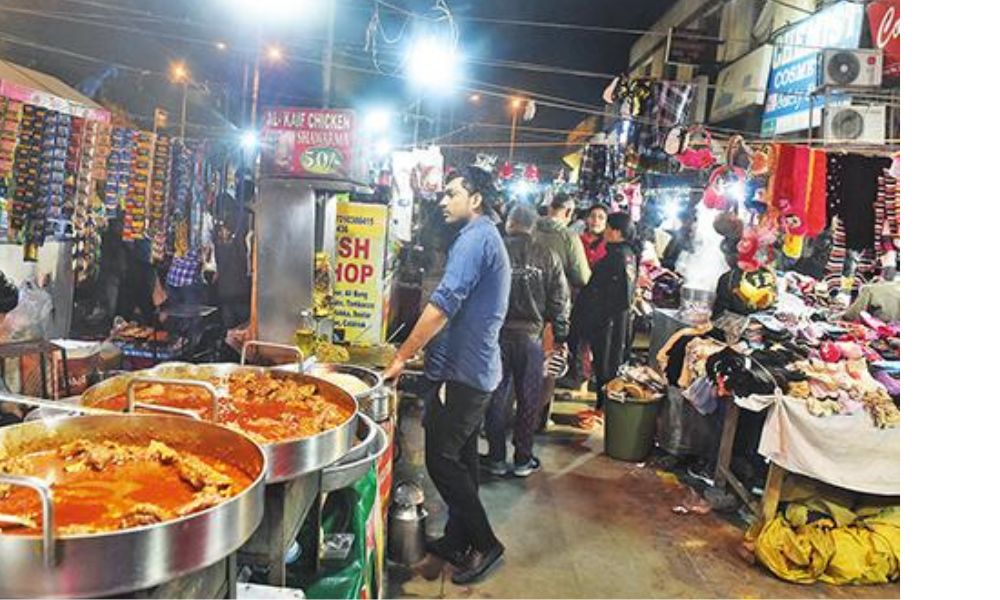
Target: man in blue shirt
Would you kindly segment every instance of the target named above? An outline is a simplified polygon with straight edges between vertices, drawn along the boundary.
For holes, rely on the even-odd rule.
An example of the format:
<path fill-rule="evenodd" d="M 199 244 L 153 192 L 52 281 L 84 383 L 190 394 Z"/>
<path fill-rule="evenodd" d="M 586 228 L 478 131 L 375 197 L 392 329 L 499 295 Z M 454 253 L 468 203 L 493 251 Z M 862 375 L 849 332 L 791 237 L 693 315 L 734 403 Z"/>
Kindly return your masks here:
<path fill-rule="evenodd" d="M 458 567 L 452 582 L 463 586 L 481 578 L 500 562 L 505 548 L 495 536 L 478 494 L 478 432 L 493 392 L 500 383 L 502 371 L 498 337 L 506 315 L 511 282 L 510 262 L 501 236 L 490 215 L 497 190 L 489 173 L 476 167 L 466 167 L 449 178 L 441 204 L 446 222 L 461 228 L 448 253 L 444 276 L 407 340 L 401 346 L 384 376 L 391 380 L 401 373 L 406 362 L 426 346 L 425 375 L 433 384 L 425 398 L 425 440 L 427 469 L 450 512 L 443 538 L 428 543 L 428 550 Z M 439 396 L 443 385 L 444 399 Z"/>

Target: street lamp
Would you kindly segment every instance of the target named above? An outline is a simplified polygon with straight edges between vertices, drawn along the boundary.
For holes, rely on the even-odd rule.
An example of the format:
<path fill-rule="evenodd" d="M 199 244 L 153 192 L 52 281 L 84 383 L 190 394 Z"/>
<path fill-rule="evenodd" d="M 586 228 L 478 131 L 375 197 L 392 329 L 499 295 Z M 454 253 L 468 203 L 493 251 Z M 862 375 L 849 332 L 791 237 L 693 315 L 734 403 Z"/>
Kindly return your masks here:
<path fill-rule="evenodd" d="M 261 60 L 260 41 L 258 35 L 258 48 L 255 56 L 253 78 L 252 99 L 251 108 L 250 127 L 257 127 L 257 115 L 259 99 L 260 85 L 260 64 Z M 280 63 L 284 57 L 284 53 L 281 47 L 275 44 L 270 44 L 265 50 L 265 57 L 272 63 Z"/>
<path fill-rule="evenodd" d="M 516 136 L 517 122 L 521 108 L 524 104 L 524 100 L 516 97 L 511 99 L 510 103 L 512 110 L 511 135 L 510 138 L 508 162 L 513 164 L 514 151 L 516 140 Z"/>
<path fill-rule="evenodd" d="M 182 96 L 180 126 L 180 139 L 183 143 L 185 137 L 188 90 L 190 81 L 190 75 L 187 66 L 182 62 L 179 61 L 172 64 L 170 70 L 171 82 L 182 84 Z"/>

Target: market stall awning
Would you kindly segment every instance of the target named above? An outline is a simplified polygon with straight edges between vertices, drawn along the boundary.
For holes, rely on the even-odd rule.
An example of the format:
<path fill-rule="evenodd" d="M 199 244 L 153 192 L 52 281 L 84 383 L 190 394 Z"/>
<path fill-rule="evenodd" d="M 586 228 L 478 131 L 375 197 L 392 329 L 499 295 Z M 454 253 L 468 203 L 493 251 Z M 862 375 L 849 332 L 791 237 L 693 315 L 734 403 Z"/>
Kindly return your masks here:
<path fill-rule="evenodd" d="M 106 122 L 110 121 L 110 113 L 100 105 L 69 85 L 50 75 L 0 59 L 0 95 L 73 115 Z"/>

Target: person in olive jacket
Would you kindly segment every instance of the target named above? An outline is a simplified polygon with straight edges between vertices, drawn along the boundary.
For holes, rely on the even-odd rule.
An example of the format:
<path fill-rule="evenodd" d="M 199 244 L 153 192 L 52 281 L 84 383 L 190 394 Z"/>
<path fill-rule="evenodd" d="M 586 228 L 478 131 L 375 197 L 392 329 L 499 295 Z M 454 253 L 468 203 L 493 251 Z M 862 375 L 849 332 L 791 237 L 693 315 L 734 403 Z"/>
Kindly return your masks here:
<path fill-rule="evenodd" d="M 566 193 L 560 192 L 554 196 L 547 215 L 537 223 L 535 238 L 556 255 L 565 274 L 568 284 L 574 289 L 580 289 L 587 283 L 591 275 L 584 248 L 579 236 L 568 228 L 575 210 L 575 200 Z"/>
<path fill-rule="evenodd" d="M 578 296 L 574 308 L 574 319 L 579 319 L 581 330 L 590 342 L 594 358 L 593 364 L 598 386 L 596 410 L 579 413 L 583 425 L 592 424 L 593 420 L 602 418 L 606 395 L 603 387 L 615 377 L 620 366 L 627 361 L 631 337 L 631 308 L 635 297 L 638 272 L 638 254 L 635 248 L 635 228 L 628 214 L 619 212 L 609 216 L 604 235 L 607 242 L 607 255 L 595 265 L 591 279 Z"/>
<path fill-rule="evenodd" d="M 485 458 L 487 470 L 496 475 L 503 475 L 508 471 L 507 462 L 506 438 L 512 401 L 516 395 L 517 406 L 513 429 L 514 465 L 515 476 L 526 477 L 541 467 L 540 462 L 533 454 L 533 435 L 539 421 L 539 412 L 543 403 L 544 356 L 541 334 L 546 323 L 552 324 L 556 347 L 563 347 L 569 330 L 569 289 L 561 266 L 556 255 L 532 236 L 537 215 L 529 205 L 519 204 L 511 209 L 507 219 L 505 244 L 511 263 L 512 274 L 508 310 L 500 335 L 503 379 L 492 397 L 486 420 L 486 429 L 490 452 Z"/>

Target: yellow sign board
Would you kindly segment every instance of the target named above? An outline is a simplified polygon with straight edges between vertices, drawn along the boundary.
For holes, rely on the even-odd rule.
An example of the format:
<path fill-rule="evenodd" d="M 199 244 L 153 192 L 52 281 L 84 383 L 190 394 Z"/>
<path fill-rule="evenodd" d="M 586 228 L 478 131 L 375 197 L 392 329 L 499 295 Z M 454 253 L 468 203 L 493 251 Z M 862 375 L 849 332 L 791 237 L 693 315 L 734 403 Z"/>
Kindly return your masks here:
<path fill-rule="evenodd" d="M 385 264 L 387 243 L 388 206 L 345 202 L 337 206 L 336 246 L 336 259 L 334 269 L 333 314 L 334 333 L 350 344 L 373 345 L 383 343 L 386 333 L 387 321 L 385 308 L 387 304 Z"/>

